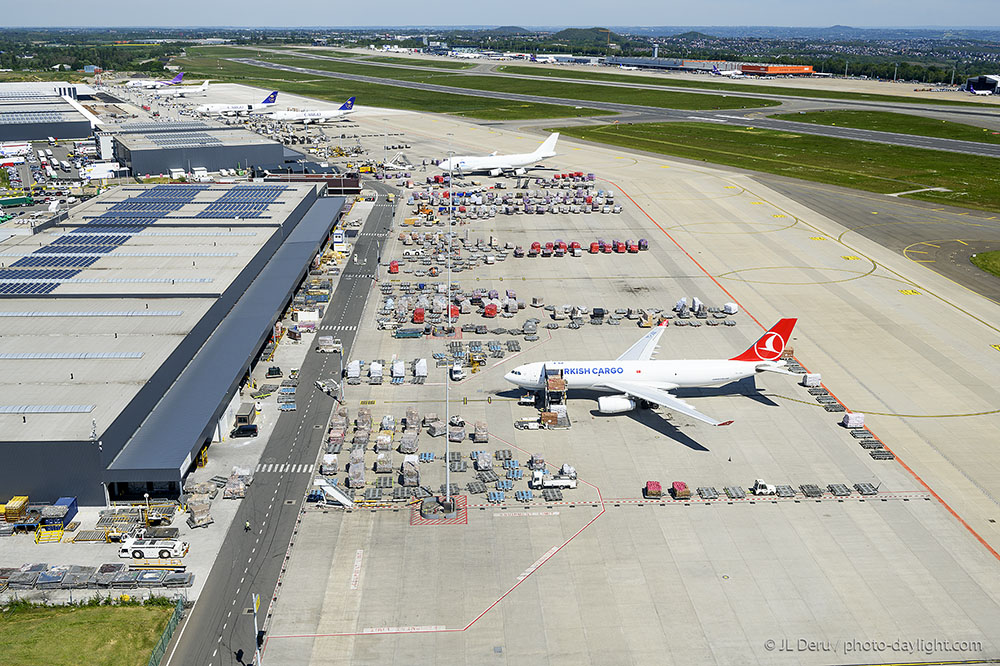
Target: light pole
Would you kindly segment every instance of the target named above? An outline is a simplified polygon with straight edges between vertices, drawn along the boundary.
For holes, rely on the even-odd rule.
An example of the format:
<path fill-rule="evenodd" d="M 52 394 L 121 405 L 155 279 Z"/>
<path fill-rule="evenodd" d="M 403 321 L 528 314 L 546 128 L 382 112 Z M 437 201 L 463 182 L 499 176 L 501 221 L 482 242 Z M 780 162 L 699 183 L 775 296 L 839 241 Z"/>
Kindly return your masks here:
<path fill-rule="evenodd" d="M 149 498 L 149 493 L 144 493 L 144 497 L 146 505 L 146 514 L 145 518 L 146 526 L 149 527 L 149 515 L 150 511 Z"/>
<path fill-rule="evenodd" d="M 449 161 L 448 206 L 449 211 L 447 241 L 447 256 L 446 319 L 447 325 L 446 332 L 451 329 L 451 319 L 450 315 L 452 300 L 451 290 L 452 286 L 451 266 L 452 262 L 452 231 L 454 209 L 453 198 L 453 165 L 454 151 L 448 151 Z M 450 394 L 451 370 L 449 369 L 446 378 L 445 386 L 446 434 L 446 481 L 445 506 L 451 511 L 450 481 Z"/>

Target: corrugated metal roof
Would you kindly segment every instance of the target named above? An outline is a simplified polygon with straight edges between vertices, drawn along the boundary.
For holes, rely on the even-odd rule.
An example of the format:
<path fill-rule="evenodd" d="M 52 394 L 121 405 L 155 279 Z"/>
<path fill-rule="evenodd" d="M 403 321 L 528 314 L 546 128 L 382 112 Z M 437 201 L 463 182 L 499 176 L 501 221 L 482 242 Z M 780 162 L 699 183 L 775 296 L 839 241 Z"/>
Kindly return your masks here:
<path fill-rule="evenodd" d="M 123 449 L 108 467 L 107 481 L 148 479 L 150 470 L 160 472 L 157 478 L 169 474 L 179 480 L 182 466 L 210 434 L 224 406 L 220 400 L 232 394 L 284 305 L 290 298 L 299 278 L 306 270 L 344 204 L 344 198 L 319 198 L 303 217 L 230 312 L 161 399 Z"/>

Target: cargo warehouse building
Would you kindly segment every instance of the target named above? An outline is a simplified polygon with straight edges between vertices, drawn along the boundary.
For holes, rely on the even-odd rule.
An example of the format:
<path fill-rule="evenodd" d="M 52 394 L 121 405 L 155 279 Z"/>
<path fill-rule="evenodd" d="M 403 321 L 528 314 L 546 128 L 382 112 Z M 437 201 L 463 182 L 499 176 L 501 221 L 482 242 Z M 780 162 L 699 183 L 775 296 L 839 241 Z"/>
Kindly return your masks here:
<path fill-rule="evenodd" d="M 0 86 L 0 141 L 35 141 L 53 137 L 60 139 L 80 139 L 90 137 L 98 120 L 87 112 L 77 103 L 61 97 L 39 92 L 5 90 Z"/>
<path fill-rule="evenodd" d="M 0 387 L 0 488 L 7 495 L 26 495 L 43 502 L 76 495 L 82 505 L 103 505 L 107 498 L 176 495 L 200 448 L 227 432 L 239 403 L 238 386 L 273 334 L 275 324 L 327 238 L 344 205 L 344 198 L 320 197 L 320 187 L 305 184 L 124 186 L 81 205 L 64 221 L 34 236 L 15 236 L 0 242 L 0 364 L 4 379 Z"/>
<path fill-rule="evenodd" d="M 284 147 L 279 143 L 243 129 L 236 129 L 223 125 L 190 121 L 186 122 L 143 122 L 122 124 L 111 132 L 113 158 L 130 169 L 133 175 L 166 174 L 172 169 L 181 169 L 187 174 L 197 167 L 203 167 L 209 171 L 242 167 L 283 165 Z"/>
<path fill-rule="evenodd" d="M 794 65 L 736 62 L 721 60 L 703 60 L 672 58 L 612 57 L 607 59 L 606 64 L 613 66 L 619 66 L 697 72 L 711 72 L 714 67 L 721 71 L 739 71 L 745 74 L 758 76 L 799 75 L 812 75 L 814 71 L 811 65 Z"/>

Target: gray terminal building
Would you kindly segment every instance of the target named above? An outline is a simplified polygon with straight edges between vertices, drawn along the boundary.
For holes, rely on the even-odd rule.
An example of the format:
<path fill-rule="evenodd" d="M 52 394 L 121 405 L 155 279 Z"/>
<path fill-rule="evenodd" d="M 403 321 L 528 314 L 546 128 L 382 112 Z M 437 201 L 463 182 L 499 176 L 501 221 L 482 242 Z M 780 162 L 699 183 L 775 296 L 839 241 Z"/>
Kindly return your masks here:
<path fill-rule="evenodd" d="M 134 176 L 166 174 L 172 169 L 181 169 L 188 174 L 200 166 L 211 171 L 234 168 L 267 167 L 283 164 L 284 148 L 281 144 L 244 129 L 197 121 L 177 122 L 130 122 L 110 129 L 113 140 L 113 156 L 116 161 L 128 167 Z"/>
<path fill-rule="evenodd" d="M 40 503 L 75 494 L 82 505 L 103 505 L 109 498 L 176 495 L 200 448 L 228 429 L 241 382 L 273 334 L 275 326 L 341 213 L 345 199 L 323 196 L 322 186 L 302 184 L 190 184 L 122 187 L 80 205 L 63 221 L 34 235 L 12 236 L 0 241 L 0 359 L 4 379 L 0 391 L 0 496 L 27 495 Z"/>

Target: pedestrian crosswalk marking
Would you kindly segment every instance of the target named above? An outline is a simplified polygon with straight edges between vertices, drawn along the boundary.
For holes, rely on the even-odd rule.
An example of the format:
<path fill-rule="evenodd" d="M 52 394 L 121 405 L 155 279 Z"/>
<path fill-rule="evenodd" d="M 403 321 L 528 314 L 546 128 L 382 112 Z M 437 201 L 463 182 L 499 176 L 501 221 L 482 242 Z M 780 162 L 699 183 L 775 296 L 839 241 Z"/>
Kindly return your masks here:
<path fill-rule="evenodd" d="M 314 469 L 314 465 L 306 463 L 292 464 L 294 463 L 274 463 L 268 464 L 262 463 L 257 465 L 256 469 L 256 473 L 312 473 Z"/>
<path fill-rule="evenodd" d="M 322 325 L 319 330 L 328 331 L 353 331 L 357 330 L 357 325 Z"/>

